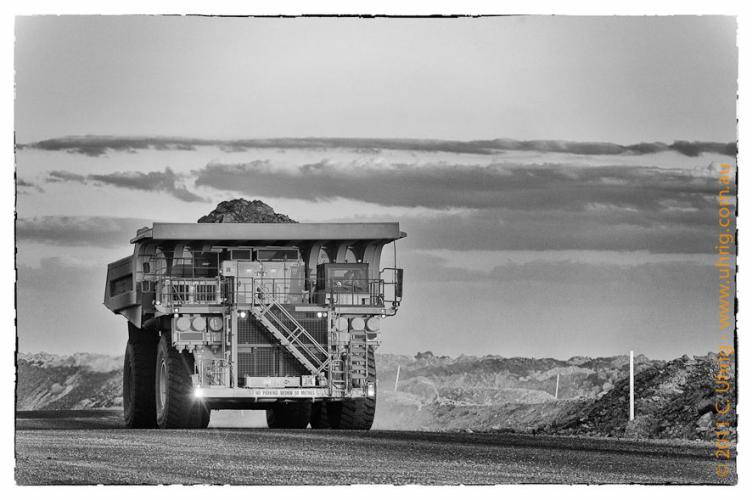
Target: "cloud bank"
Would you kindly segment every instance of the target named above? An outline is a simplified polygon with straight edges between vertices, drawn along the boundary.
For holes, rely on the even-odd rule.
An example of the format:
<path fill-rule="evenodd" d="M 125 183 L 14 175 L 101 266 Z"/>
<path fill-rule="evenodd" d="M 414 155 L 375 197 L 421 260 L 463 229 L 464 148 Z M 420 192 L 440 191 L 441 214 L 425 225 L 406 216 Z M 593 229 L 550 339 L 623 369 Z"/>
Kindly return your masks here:
<path fill-rule="evenodd" d="M 717 235 L 717 173 L 714 165 L 684 170 L 649 167 L 608 166 L 590 167 L 568 164 L 523 165 L 502 163 L 463 165 L 436 163 L 378 165 L 368 162 L 337 162 L 326 160 L 317 163 L 281 168 L 266 159 L 240 164 L 210 164 L 192 173 L 197 186 L 254 197 L 321 201 L 354 200 L 384 207 L 384 216 L 363 217 L 355 213 L 343 213 L 341 220 L 359 221 L 393 219 L 394 207 L 428 207 L 434 214 L 403 213 L 397 218 L 410 237 L 402 244 L 414 249 L 647 251 L 653 253 L 700 254 L 713 253 Z M 83 175 L 68 171 L 54 171 L 47 174 L 50 182 L 97 183 L 145 191 L 163 191 L 185 201 L 199 201 L 199 197 L 178 183 L 178 175 L 167 169 L 163 172 L 99 174 Z M 89 241 L 88 224 L 73 228 L 67 218 L 59 222 L 44 219 L 36 221 L 25 221 L 19 236 L 54 241 L 58 233 L 51 233 L 52 227 L 64 227 L 66 233 L 83 232 L 73 240 Z M 126 235 L 129 239 L 135 231 L 131 228 Z M 342 206 L 352 207 L 354 203 L 347 201 Z M 117 241 L 126 241 L 125 236 L 118 236 Z"/>
<path fill-rule="evenodd" d="M 47 182 L 79 182 L 85 184 L 93 183 L 143 191 L 165 192 L 183 201 L 190 202 L 202 202 L 206 200 L 202 197 L 188 190 L 182 183 L 182 178 L 168 167 L 162 172 L 155 171 L 151 172 L 120 172 L 109 174 L 91 174 L 86 176 L 67 171 L 50 171 Z"/>
<path fill-rule="evenodd" d="M 461 268 L 463 262 L 456 262 L 423 253 L 412 255 L 408 253 L 403 259 L 412 279 L 427 283 L 461 282 L 478 284 L 509 283 L 550 284 L 565 284 L 585 287 L 600 286 L 612 286 L 617 283 L 619 287 L 628 286 L 635 290 L 655 289 L 675 287 L 679 284 L 683 290 L 693 289 L 701 291 L 710 287 L 717 282 L 717 271 L 712 265 L 677 261 L 655 262 L 646 262 L 629 265 L 620 265 L 583 262 L 536 260 L 524 263 L 502 263 L 485 270 L 472 270 Z"/>
<path fill-rule="evenodd" d="M 18 241 L 22 243 L 27 242 L 44 243 L 56 246 L 79 246 L 120 247 L 127 248 L 129 240 L 136 235 L 137 229 L 146 226 L 151 226 L 152 221 L 133 218 L 70 216 L 43 216 L 30 218 L 19 218 L 16 222 L 16 234 Z"/>
<path fill-rule="evenodd" d="M 34 183 L 21 178 L 16 178 L 16 189 L 18 194 L 28 194 L 29 192 L 26 188 L 35 190 L 40 193 L 45 193 L 42 187 Z"/>
<path fill-rule="evenodd" d="M 359 150 L 391 150 L 489 155 L 512 151 L 524 151 L 544 153 L 566 153 L 582 155 L 639 155 L 670 151 L 691 157 L 706 153 L 736 156 L 737 146 L 735 142 L 676 141 L 670 144 L 658 142 L 623 145 L 605 142 L 583 142 L 544 140 L 526 140 L 500 139 L 465 141 L 408 139 L 345 138 L 284 138 L 262 139 L 220 140 L 194 138 L 133 136 L 128 137 L 87 135 L 61 137 L 25 144 L 19 144 L 17 148 L 50 151 L 59 151 L 96 157 L 112 152 L 134 152 L 147 149 L 181 151 L 191 151 L 199 147 L 215 147 L 227 152 L 238 152 L 253 149 L 284 149 L 343 148 Z"/>
<path fill-rule="evenodd" d="M 503 164 L 460 166 L 443 164 L 427 165 L 398 164 L 391 167 L 339 165 L 326 160 L 289 169 L 274 168 L 269 162 L 261 160 L 243 164 L 211 164 L 197 172 L 196 185 L 251 195 L 291 198 L 315 201 L 345 198 L 388 206 L 443 208 L 455 207 L 582 211 L 598 205 L 637 210 L 660 210 L 672 207 L 684 210 L 697 210 L 707 208 L 711 202 L 710 198 L 717 193 L 717 180 L 712 177 L 685 171 L 673 171 L 655 168 L 613 166 L 595 167 L 549 164 L 526 166 Z"/>

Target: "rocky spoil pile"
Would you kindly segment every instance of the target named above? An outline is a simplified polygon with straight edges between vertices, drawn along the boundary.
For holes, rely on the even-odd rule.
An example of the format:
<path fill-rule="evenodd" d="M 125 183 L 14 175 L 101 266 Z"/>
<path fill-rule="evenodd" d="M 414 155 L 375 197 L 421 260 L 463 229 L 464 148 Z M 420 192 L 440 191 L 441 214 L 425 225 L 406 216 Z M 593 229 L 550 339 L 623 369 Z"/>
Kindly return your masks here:
<path fill-rule="evenodd" d="M 260 200 L 254 200 L 250 201 L 243 199 L 235 199 L 228 201 L 224 201 L 218 204 L 217 208 L 208 214 L 200 218 L 197 222 L 202 223 L 296 223 L 298 222 L 283 214 L 276 213 L 273 208 Z"/>
<path fill-rule="evenodd" d="M 556 433 L 622 437 L 667 439 L 672 438 L 709 440 L 713 438 L 715 395 L 713 377 L 717 369 L 717 354 L 711 354 L 692 358 L 687 356 L 637 370 L 635 377 L 635 421 L 629 422 L 629 379 L 625 377 L 603 396 L 550 424 L 540 430 Z M 735 428 L 736 417 L 730 418 Z"/>

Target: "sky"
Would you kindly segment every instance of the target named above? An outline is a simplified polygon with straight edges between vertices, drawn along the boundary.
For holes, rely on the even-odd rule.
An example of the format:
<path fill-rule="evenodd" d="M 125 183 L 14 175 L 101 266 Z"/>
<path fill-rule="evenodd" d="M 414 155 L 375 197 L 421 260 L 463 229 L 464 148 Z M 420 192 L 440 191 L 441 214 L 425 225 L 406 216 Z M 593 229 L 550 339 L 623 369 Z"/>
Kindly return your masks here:
<path fill-rule="evenodd" d="M 475 19 L 250 19 L 179 17 L 35 17 L 16 19 L 16 79 L 18 330 L 20 351 L 122 353 L 125 343 L 125 321 L 102 306 L 106 264 L 127 254 L 136 229 L 156 221 L 192 222 L 230 198 L 260 199 L 300 222 L 351 221 L 398 221 L 408 237 L 398 243 L 398 262 L 406 268 L 405 298 L 399 315 L 384 324 L 383 352 L 556 357 L 614 355 L 632 350 L 663 359 L 717 349 L 717 200 L 719 163 L 735 164 L 737 55 L 733 17 L 502 17 Z"/>

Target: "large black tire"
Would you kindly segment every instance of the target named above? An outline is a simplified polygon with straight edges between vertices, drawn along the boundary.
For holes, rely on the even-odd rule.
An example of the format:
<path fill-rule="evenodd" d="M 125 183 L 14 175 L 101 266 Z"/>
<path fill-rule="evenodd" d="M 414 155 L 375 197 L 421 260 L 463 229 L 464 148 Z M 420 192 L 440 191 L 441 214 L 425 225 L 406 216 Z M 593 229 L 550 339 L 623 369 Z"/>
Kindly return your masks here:
<path fill-rule="evenodd" d="M 194 409 L 194 419 L 193 423 L 192 428 L 203 429 L 207 428 L 210 420 L 211 410 L 202 402 L 200 401 L 195 404 Z"/>
<path fill-rule="evenodd" d="M 366 397 L 334 402 L 326 402 L 326 417 L 330 428 L 335 429 L 370 430 L 374 421 L 376 406 L 376 397 L 370 398 Z M 375 349 L 369 345 L 367 354 L 368 372 L 367 382 L 376 382 Z"/>
<path fill-rule="evenodd" d="M 327 407 L 327 403 L 322 401 L 322 402 L 313 403 L 311 413 L 310 424 L 312 429 L 327 429 L 331 428 L 328 417 Z"/>
<path fill-rule="evenodd" d="M 155 404 L 155 373 L 154 369 L 156 357 L 156 341 L 151 337 L 144 334 L 137 337 L 133 335 L 127 343 L 124 359 L 123 380 L 123 396 L 124 420 L 126 428 L 153 428 L 157 427 Z M 130 329 L 136 328 L 129 324 Z"/>
<path fill-rule="evenodd" d="M 311 402 L 292 402 L 290 403 L 275 403 L 273 407 L 266 410 L 267 426 L 272 429 L 306 429 L 311 418 L 311 414 L 312 406 Z"/>
<path fill-rule="evenodd" d="M 194 398 L 191 376 L 194 372 L 194 361 L 192 355 L 178 352 L 171 344 L 168 337 L 163 335 L 158 343 L 155 367 L 155 396 L 156 418 L 158 427 L 163 429 L 172 428 L 204 428 L 209 424 L 210 410 L 201 400 Z"/>

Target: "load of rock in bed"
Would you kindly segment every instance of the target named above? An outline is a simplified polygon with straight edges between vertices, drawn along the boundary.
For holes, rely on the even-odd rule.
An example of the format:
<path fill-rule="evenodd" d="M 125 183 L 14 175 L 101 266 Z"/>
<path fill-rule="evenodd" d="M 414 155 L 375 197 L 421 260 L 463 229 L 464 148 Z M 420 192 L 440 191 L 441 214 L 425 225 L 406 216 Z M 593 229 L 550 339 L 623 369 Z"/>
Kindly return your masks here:
<path fill-rule="evenodd" d="M 298 223 L 286 215 L 275 212 L 273 208 L 260 200 L 249 201 L 243 198 L 228 201 L 224 201 L 218 204 L 217 208 L 207 215 L 200 218 L 197 222 L 202 223 Z"/>

